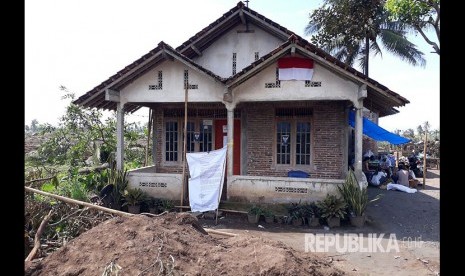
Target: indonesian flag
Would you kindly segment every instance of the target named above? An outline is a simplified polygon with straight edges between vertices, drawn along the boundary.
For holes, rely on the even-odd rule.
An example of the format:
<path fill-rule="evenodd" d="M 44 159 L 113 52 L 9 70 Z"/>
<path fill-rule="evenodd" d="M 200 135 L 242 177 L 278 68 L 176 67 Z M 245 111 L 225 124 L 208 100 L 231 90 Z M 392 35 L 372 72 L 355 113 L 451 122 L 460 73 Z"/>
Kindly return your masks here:
<path fill-rule="evenodd" d="M 313 61 L 312 59 L 296 57 L 285 57 L 287 58 L 282 58 L 278 60 L 279 75 L 279 80 L 311 80 L 313 73 Z"/>

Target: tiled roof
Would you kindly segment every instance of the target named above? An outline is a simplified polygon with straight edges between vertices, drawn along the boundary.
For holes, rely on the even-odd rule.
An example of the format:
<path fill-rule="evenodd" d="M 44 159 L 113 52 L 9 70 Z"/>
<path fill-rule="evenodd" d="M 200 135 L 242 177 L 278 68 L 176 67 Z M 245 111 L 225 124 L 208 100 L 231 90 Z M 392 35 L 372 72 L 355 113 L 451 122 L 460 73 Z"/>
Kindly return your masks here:
<path fill-rule="evenodd" d="M 158 54 L 164 51 L 180 59 L 215 79 L 228 85 L 247 73 L 253 68 L 261 64 L 271 58 L 287 46 L 294 44 L 314 54 L 328 62 L 340 68 L 348 74 L 365 81 L 369 86 L 369 96 L 376 97 L 376 93 L 384 93 L 388 96 L 397 99 L 396 104 L 386 109 L 386 115 L 397 113 L 393 106 L 402 106 L 410 102 L 407 99 L 394 92 L 385 86 L 365 75 L 352 67 L 345 64 L 291 31 L 251 9 L 245 6 L 242 2 L 238 2 L 238 4 L 215 21 L 190 38 L 175 49 L 162 41 L 158 46 L 140 58 L 124 68 L 103 82 L 74 101 L 75 104 L 82 105 L 86 107 L 93 107 L 116 110 L 116 103 L 105 100 L 105 89 L 108 88 L 119 90 L 128 84 L 128 83 L 152 68 L 157 64 L 165 60 L 163 56 Z M 236 25 L 241 23 L 241 15 L 254 24 L 268 31 L 273 33 L 285 41 L 282 45 L 275 49 L 258 60 L 252 63 L 236 74 L 226 79 L 222 78 L 194 62 L 191 58 L 198 56 L 193 46 L 201 51 L 206 48 L 219 38 L 223 34 Z M 141 107 L 127 103 L 125 110 L 129 112 L 133 112 Z"/>

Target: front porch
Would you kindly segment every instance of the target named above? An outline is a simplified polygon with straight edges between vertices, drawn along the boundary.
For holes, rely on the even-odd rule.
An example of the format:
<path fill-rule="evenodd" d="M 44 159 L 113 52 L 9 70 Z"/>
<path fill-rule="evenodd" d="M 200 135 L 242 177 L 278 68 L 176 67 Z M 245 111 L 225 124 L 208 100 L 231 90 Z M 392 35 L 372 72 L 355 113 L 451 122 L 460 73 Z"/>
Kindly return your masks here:
<path fill-rule="evenodd" d="M 337 189 L 336 186 L 343 183 L 344 180 L 336 179 L 308 178 L 281 177 L 255 176 L 233 175 L 228 177 L 227 186 L 227 200 L 233 202 L 251 202 L 272 203 L 311 202 L 323 199 L 327 194 L 335 193 Z M 182 184 L 182 174 L 168 173 L 155 173 L 155 166 L 149 166 L 132 170 L 128 172 L 129 186 L 140 188 L 152 197 L 174 200 L 179 200 L 181 196 Z"/>

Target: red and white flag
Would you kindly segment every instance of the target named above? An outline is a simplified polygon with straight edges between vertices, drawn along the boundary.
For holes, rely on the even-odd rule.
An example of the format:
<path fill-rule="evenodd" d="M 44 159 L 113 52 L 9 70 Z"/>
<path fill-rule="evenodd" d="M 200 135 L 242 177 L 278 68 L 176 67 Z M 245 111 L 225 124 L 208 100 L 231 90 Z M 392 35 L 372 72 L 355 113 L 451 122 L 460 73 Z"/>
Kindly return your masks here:
<path fill-rule="evenodd" d="M 313 73 L 313 61 L 312 59 L 296 57 L 285 57 L 287 58 L 282 58 L 278 60 L 279 75 L 279 80 L 311 80 Z"/>

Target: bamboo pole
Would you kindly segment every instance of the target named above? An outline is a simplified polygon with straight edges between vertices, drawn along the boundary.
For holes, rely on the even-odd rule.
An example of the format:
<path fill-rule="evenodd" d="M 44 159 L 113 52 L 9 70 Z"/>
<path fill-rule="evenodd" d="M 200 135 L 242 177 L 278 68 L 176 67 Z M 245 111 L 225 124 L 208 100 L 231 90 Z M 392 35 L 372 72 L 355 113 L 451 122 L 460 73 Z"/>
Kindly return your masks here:
<path fill-rule="evenodd" d="M 424 141 L 423 158 L 423 189 L 425 189 L 426 175 L 426 160 L 427 142 L 427 130 L 425 126 L 425 136 Z"/>
<path fill-rule="evenodd" d="M 187 141 L 187 117 L 188 109 L 187 111 L 188 93 L 188 83 L 186 80 L 185 85 L 185 94 L 184 119 L 184 123 L 183 144 L 183 154 L 182 175 L 182 179 L 181 196 L 180 205 L 183 206 L 184 202 L 184 192 L 186 184 L 185 178 L 186 168 L 186 161 Z"/>
<path fill-rule="evenodd" d="M 147 145 L 146 143 L 145 159 L 144 166 L 147 166 L 148 162 L 148 154 L 150 143 L 151 130 L 152 120 L 152 110 L 150 107 L 149 112 L 148 130 Z"/>
<path fill-rule="evenodd" d="M 209 233 L 221 235 L 225 236 L 234 237 L 238 235 L 236 234 L 230 233 L 216 230 L 205 228 L 207 229 L 203 229 L 208 233 Z"/>
<path fill-rule="evenodd" d="M 80 205 L 99 210 L 111 213 L 122 216 L 126 216 L 129 217 L 134 215 L 132 214 L 128 213 L 117 210 L 112 209 L 101 206 L 96 205 L 89 203 L 73 199 L 45 192 L 32 188 L 24 186 L 25 190 L 27 191 L 36 193 L 54 198 L 65 202 Z"/>

